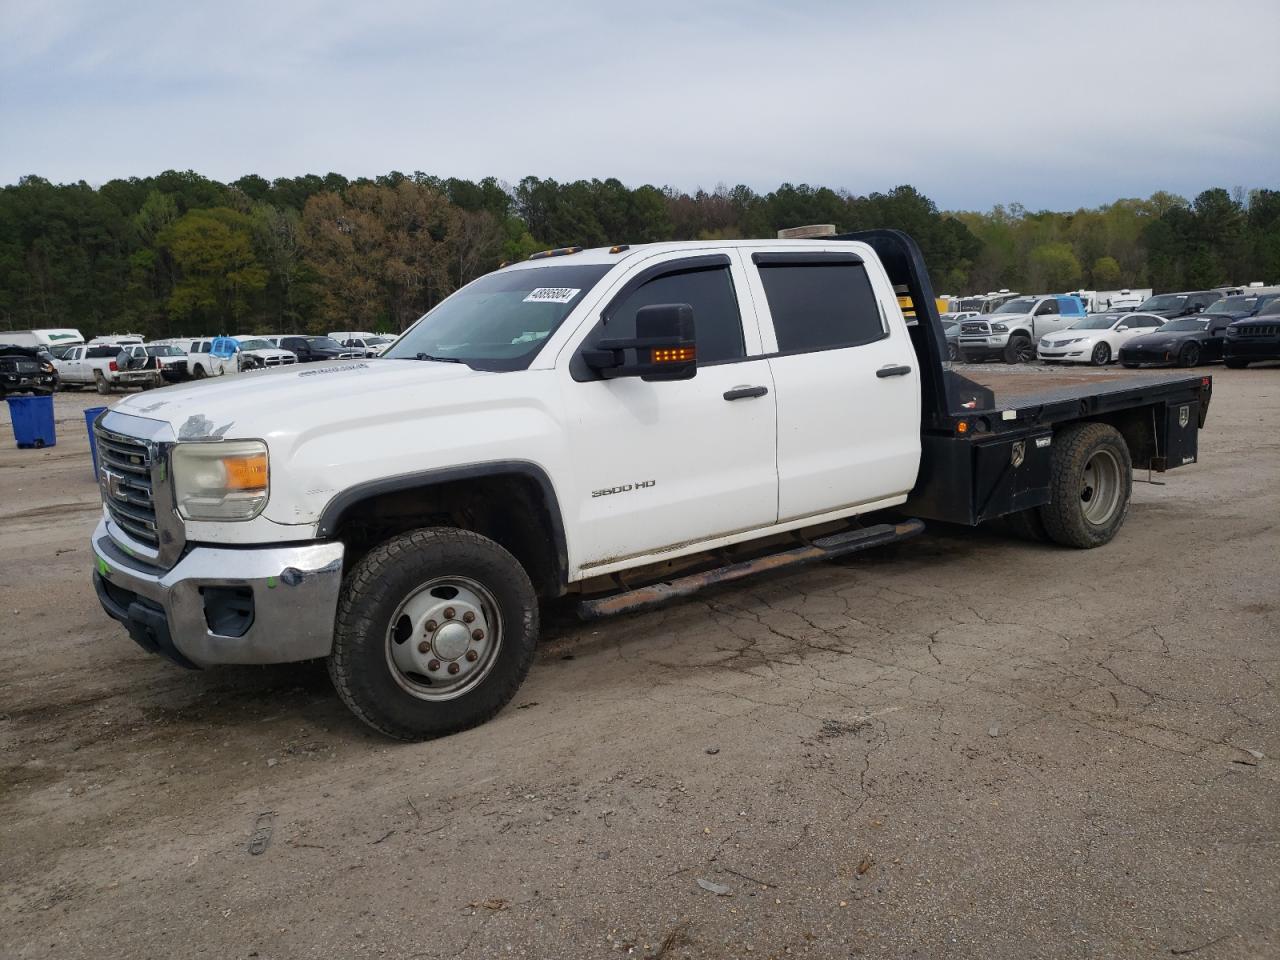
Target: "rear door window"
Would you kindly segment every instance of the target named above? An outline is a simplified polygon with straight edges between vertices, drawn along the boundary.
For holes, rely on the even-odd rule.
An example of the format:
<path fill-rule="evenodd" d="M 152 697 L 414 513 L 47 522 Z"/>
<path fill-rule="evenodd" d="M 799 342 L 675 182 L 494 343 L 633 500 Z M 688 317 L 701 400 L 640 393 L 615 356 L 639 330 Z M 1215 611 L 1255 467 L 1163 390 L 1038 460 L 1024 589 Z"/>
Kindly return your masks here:
<path fill-rule="evenodd" d="M 887 334 L 876 297 L 864 265 L 856 258 L 834 255 L 828 260 L 814 260 L 813 255 L 755 254 L 754 258 L 766 296 L 780 353 L 800 353 L 863 345 L 884 338 Z"/>

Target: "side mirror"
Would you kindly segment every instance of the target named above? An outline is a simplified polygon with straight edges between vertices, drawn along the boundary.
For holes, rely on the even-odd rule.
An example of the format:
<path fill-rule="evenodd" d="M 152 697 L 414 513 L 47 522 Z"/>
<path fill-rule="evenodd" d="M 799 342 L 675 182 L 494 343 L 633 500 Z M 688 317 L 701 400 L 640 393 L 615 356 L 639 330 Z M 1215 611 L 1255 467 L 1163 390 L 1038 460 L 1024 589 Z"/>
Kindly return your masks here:
<path fill-rule="evenodd" d="M 1116 328 L 1116 332 L 1122 332 L 1126 331 L 1130 329 L 1127 325 L 1121 325 Z"/>
<path fill-rule="evenodd" d="M 636 316 L 636 337 L 632 339 L 602 339 L 581 354 L 586 364 L 606 378 L 638 376 L 647 381 L 685 380 L 696 376 L 696 349 L 694 315 L 690 304 L 681 303 L 652 305 L 638 309 Z M 628 352 L 634 352 L 634 360 L 627 361 Z"/>

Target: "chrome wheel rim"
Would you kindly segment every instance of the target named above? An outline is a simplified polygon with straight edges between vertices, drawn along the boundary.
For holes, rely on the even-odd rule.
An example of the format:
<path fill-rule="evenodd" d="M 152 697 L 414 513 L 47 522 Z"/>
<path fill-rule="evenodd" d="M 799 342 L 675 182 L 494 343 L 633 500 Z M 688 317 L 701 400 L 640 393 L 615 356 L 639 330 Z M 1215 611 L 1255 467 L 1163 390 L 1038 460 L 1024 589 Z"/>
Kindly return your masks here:
<path fill-rule="evenodd" d="M 1080 498 L 1085 519 L 1093 525 L 1103 525 L 1112 517 L 1120 502 L 1122 479 L 1120 463 L 1112 451 L 1101 449 L 1094 452 L 1084 466 Z"/>
<path fill-rule="evenodd" d="M 1094 349 L 1093 354 L 1093 358 L 1095 365 L 1104 365 L 1109 359 L 1109 348 L 1104 344 L 1099 344 Z"/>
<path fill-rule="evenodd" d="M 501 648 L 503 633 L 501 615 L 496 598 L 481 583 L 464 577 L 442 577 L 424 583 L 402 601 L 389 621 L 386 639 L 386 652 L 388 665 L 398 685 L 412 696 L 428 701 L 443 701 L 461 697 L 479 685 L 492 670 Z"/>

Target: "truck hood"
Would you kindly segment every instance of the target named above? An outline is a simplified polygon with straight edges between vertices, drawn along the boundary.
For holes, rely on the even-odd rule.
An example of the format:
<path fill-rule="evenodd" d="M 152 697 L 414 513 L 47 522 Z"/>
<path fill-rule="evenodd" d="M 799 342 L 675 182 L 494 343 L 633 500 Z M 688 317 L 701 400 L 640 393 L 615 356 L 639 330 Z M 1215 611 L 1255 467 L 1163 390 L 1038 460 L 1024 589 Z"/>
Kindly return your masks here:
<path fill-rule="evenodd" d="M 377 410 L 395 406 L 382 403 L 378 397 L 403 389 L 424 388 L 441 382 L 495 376 L 460 364 L 410 360 L 345 360 L 273 368 L 217 378 L 196 384 L 169 387 L 128 397 L 113 407 L 118 412 L 168 422 L 179 440 L 212 437 L 269 439 L 294 434 L 314 426 L 307 408 L 341 398 L 342 406 L 351 416 L 376 415 Z"/>

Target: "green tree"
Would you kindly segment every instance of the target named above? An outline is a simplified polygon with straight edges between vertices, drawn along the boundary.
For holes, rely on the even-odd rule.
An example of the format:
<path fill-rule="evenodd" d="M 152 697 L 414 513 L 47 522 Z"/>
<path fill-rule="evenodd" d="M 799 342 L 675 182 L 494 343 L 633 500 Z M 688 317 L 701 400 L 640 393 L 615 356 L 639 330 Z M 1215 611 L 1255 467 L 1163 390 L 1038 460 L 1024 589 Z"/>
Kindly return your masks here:
<path fill-rule="evenodd" d="M 160 234 L 159 240 L 171 253 L 181 274 L 168 299 L 170 314 L 189 331 L 204 330 L 222 333 L 238 333 L 240 320 L 249 312 L 251 296 L 265 288 L 269 276 L 256 259 L 252 239 L 252 220 L 246 215 L 225 207 L 189 211 Z"/>
<path fill-rule="evenodd" d="M 1121 282 L 1122 271 L 1119 262 L 1112 256 L 1103 256 L 1094 261 L 1091 270 L 1091 281 L 1095 289 L 1115 289 Z"/>
<path fill-rule="evenodd" d="M 1064 243 L 1057 242 L 1043 244 L 1032 249 L 1029 260 L 1031 286 L 1037 291 L 1048 292 L 1059 292 L 1077 287 L 1081 279 L 1081 266 L 1069 244 Z"/>

